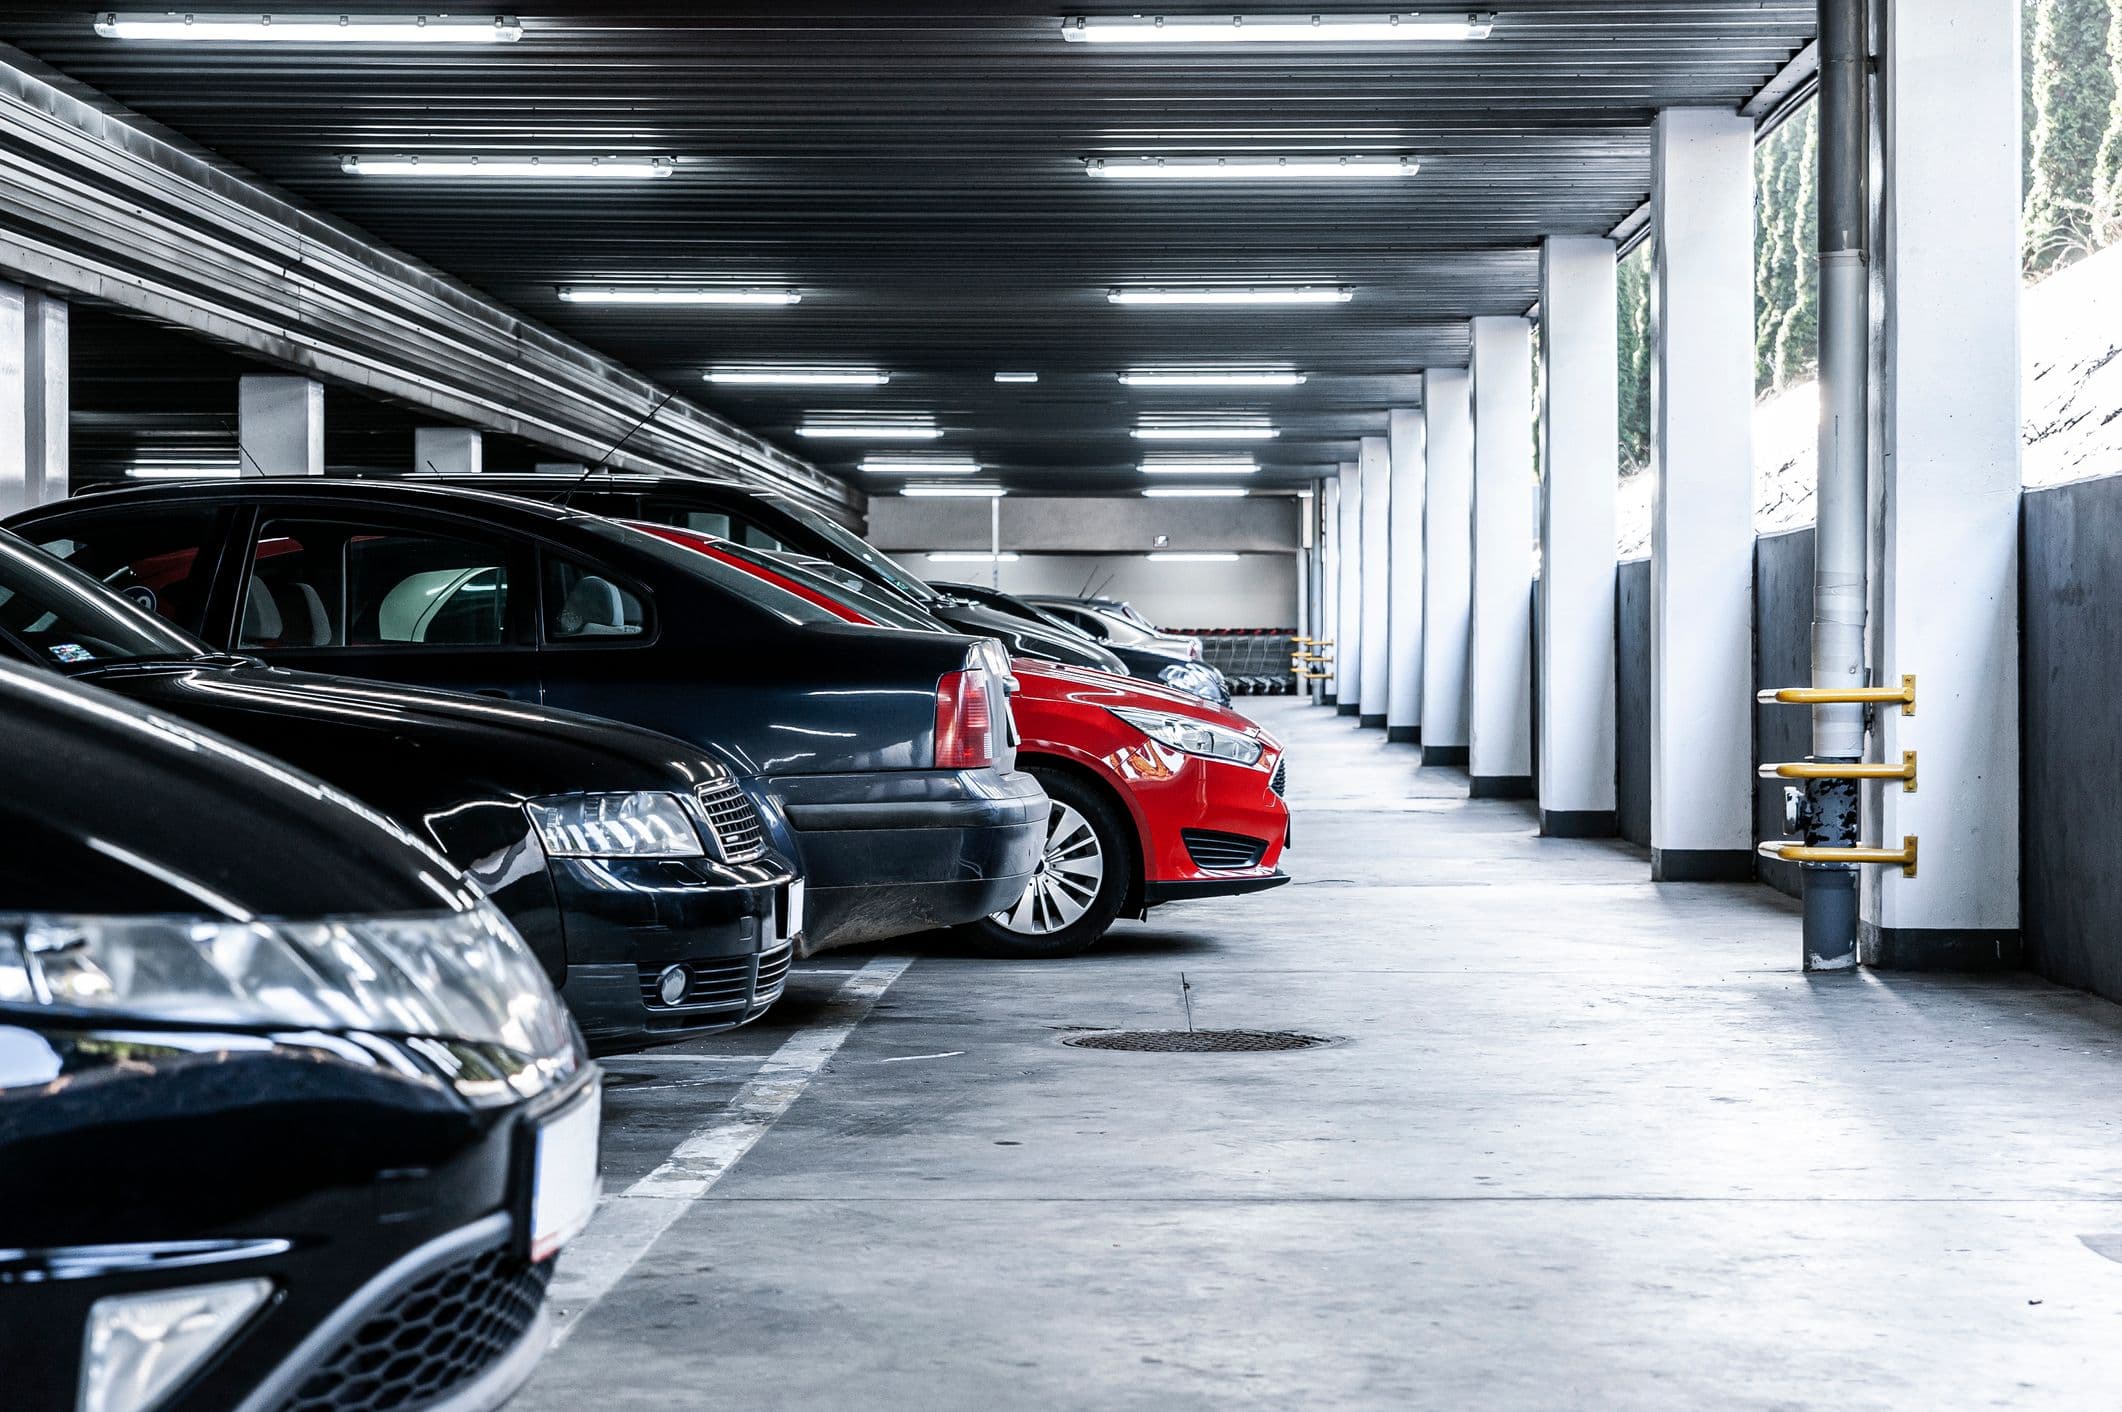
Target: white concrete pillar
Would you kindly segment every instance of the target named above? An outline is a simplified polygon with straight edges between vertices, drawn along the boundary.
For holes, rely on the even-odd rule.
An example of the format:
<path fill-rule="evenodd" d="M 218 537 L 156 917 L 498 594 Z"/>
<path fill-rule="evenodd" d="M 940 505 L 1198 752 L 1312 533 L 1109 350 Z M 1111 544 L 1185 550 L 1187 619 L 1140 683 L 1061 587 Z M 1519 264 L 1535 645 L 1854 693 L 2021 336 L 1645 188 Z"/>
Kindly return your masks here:
<path fill-rule="evenodd" d="M 1527 318 L 1503 316 L 1473 319 L 1472 397 L 1474 440 L 1473 513 L 1473 594 L 1470 623 L 1469 770 L 1472 797 L 1530 798 L 1533 794 L 1531 723 L 1531 607 L 1534 516 L 1531 326 Z"/>
<path fill-rule="evenodd" d="M 1737 880 L 1752 877 L 1752 573 L 1753 243 L 1752 120 L 1726 110 L 1680 108 L 1660 112 L 1654 128 L 1652 450 L 1656 486 L 1652 546 L 1651 627 L 1651 791 L 1653 878 L 1667 881 Z"/>
<path fill-rule="evenodd" d="M 1340 561 L 1336 662 L 1337 712 L 1342 715 L 1357 715 L 1361 696 L 1363 587 L 1362 490 L 1359 464 L 1346 462 L 1340 469 L 1338 548 Z"/>
<path fill-rule="evenodd" d="M 1390 589 L 1390 463 L 1386 437 L 1374 435 L 1360 440 L 1358 471 L 1362 484 L 1363 592 L 1362 597 L 1359 725 L 1384 729 L 1387 715 Z"/>
<path fill-rule="evenodd" d="M 239 378 L 239 462 L 244 476 L 315 476 L 324 474 L 324 390 L 322 384 L 310 378 L 278 375 L 252 375 Z"/>
<path fill-rule="evenodd" d="M 1542 833 L 1566 837 L 1611 836 L 1615 831 L 1615 605 L 1618 403 L 1615 241 L 1589 237 L 1551 237 L 1542 246 L 1540 321 L 1542 348 L 1541 470 L 1538 517 L 1542 567 L 1538 593 L 1538 794 Z"/>
<path fill-rule="evenodd" d="M 1328 658 L 1317 666 L 1327 674 L 1316 684 L 1318 705 L 1337 705 L 1340 657 L 1338 644 L 1340 587 L 1340 544 L 1339 481 L 1337 477 L 1322 481 L 1319 488 L 1320 522 L 1320 584 L 1318 625 L 1313 635 L 1320 644 L 1315 650 Z"/>
<path fill-rule="evenodd" d="M 68 492 L 69 456 L 69 326 L 67 305 L 54 297 L 17 285 L 0 283 L 0 515 L 65 498 Z"/>
<path fill-rule="evenodd" d="M 1468 761 L 1468 661 L 1472 571 L 1471 536 L 1473 448 L 1469 371 L 1458 369 L 1431 369 L 1424 372 L 1424 403 L 1427 433 L 1427 485 L 1424 518 L 1423 681 L 1421 738 L 1424 765 L 1466 765 Z"/>
<path fill-rule="evenodd" d="M 448 475 L 477 474 L 483 470 L 483 437 L 478 430 L 456 427 L 417 427 L 414 432 L 414 471 Z"/>
<path fill-rule="evenodd" d="M 1912 880 L 1893 868 L 1867 868 L 1860 918 L 1860 957 L 1868 965 L 1898 968 L 1982 968 L 2017 965 L 2021 957 L 2019 788 L 2018 517 L 2020 461 L 2018 8 L 1998 0 L 1927 0 L 1890 6 L 1885 32 L 1886 202 L 1875 245 L 1884 277 L 1882 455 L 1874 461 L 1873 680 L 1896 685 L 1904 673 L 1917 677 L 1917 712 L 1877 709 L 1872 758 L 1899 763 L 1905 750 L 1917 752 L 1919 790 L 1871 786 L 1864 799 L 1867 841 L 1896 846 L 1916 835 L 1920 868 Z"/>
<path fill-rule="evenodd" d="M 1422 699 L 1423 607 L 1423 524 L 1426 462 L 1424 412 L 1420 408 L 1392 410 L 1389 420 L 1390 488 L 1388 658 L 1386 724 L 1388 741 L 1419 743 Z"/>

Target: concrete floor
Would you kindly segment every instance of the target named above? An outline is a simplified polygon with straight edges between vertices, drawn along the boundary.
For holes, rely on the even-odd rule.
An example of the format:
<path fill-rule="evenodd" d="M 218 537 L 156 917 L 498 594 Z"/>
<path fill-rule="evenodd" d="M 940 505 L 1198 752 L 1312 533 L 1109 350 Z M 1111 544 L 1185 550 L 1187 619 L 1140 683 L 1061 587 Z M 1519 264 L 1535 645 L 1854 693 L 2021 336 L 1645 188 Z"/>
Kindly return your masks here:
<path fill-rule="evenodd" d="M 2122 1008 L 2034 981 L 1800 974 L 1794 909 L 1761 887 L 1647 884 L 1645 858 L 1625 845 L 1537 839 L 1524 806 L 1465 799 L 1464 779 L 1325 711 L 1270 698 L 1242 704 L 1291 745 L 1296 884 L 1265 895 L 1172 907 L 1069 963 L 1008 964 L 918 947 L 910 969 L 862 951 L 819 958 L 768 1020 L 734 1036 L 609 1066 L 607 1201 L 557 1285 L 565 1338 L 517 1404 L 521 1412 L 648 1408 L 988 1409 L 1011 1408 L 2114 1408 L 2122 1405 Z M 1149 1056 L 1063 1048 L 1069 1026 L 1182 1026 L 1181 973 L 1201 1027 L 1293 1028 L 1341 1039 L 1328 1049 L 1277 1055 Z"/>

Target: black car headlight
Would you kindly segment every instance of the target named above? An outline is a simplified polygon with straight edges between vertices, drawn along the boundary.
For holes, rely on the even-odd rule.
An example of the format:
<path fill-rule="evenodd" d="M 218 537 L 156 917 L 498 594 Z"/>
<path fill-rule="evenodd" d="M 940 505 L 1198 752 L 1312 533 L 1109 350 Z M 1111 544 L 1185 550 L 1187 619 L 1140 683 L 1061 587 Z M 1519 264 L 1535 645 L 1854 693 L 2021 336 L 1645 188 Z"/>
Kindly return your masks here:
<path fill-rule="evenodd" d="M 463 910 L 398 916 L 255 920 L 185 915 L 0 914 L 0 1004 L 38 1005 L 89 1016 L 281 1030 L 357 1031 L 503 1048 L 544 1068 L 564 1066 L 573 1053 L 573 1032 L 565 1011 L 528 946 L 490 903 Z M 527 1069 L 525 1082 L 546 1082 Z"/>
<path fill-rule="evenodd" d="M 695 858 L 705 856 L 703 841 L 685 802 L 675 793 L 639 792 L 554 796 L 530 800 L 525 807 L 548 856 L 584 858 Z"/>
<path fill-rule="evenodd" d="M 1245 765 L 1254 764 L 1261 758 L 1264 748 L 1260 741 L 1239 731 L 1188 717 L 1162 712 L 1109 706 L 1109 711 L 1153 740 L 1184 753 Z"/>

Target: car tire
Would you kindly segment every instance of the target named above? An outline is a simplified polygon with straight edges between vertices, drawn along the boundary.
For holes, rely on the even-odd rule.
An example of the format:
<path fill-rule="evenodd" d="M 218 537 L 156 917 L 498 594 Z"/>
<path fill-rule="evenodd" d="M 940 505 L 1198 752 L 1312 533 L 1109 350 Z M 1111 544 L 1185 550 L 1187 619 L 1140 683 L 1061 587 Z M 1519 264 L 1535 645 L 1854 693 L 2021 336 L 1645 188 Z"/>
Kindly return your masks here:
<path fill-rule="evenodd" d="M 1042 863 L 1017 906 L 971 924 L 962 929 L 987 956 L 1036 960 L 1080 955 L 1103 936 L 1120 914 L 1134 873 L 1136 852 L 1131 824 L 1120 807 L 1096 787 L 1068 773 L 1032 765 L 1023 767 L 1042 785 L 1052 802 Z"/>

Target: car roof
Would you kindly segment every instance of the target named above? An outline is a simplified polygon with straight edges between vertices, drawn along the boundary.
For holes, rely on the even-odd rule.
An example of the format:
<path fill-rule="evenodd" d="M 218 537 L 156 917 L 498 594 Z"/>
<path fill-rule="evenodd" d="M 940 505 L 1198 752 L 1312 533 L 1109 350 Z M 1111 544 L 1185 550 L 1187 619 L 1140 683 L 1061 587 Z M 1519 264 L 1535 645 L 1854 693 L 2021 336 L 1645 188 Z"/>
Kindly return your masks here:
<path fill-rule="evenodd" d="M 244 477 L 240 479 L 220 478 L 121 486 L 86 492 L 38 509 L 42 510 L 138 503 L 158 504 L 270 499 L 301 503 L 385 504 L 397 507 L 463 511 L 470 508 L 544 523 L 595 517 L 547 502 L 457 483 L 414 484 L 406 480 L 338 477 Z"/>
<path fill-rule="evenodd" d="M 615 472 L 599 470 L 591 474 L 567 476 L 543 472 L 504 472 L 444 473 L 417 471 L 394 479 L 398 483 L 460 486 L 470 488 L 490 483 L 500 485 L 537 485 L 543 490 L 572 483 L 585 494 L 601 490 L 647 491 L 675 487 L 698 490 L 728 491 L 746 495 L 772 494 L 769 489 L 711 477 L 640 472 Z"/>

